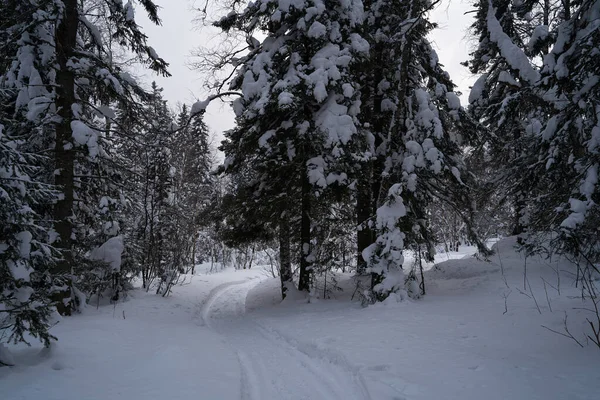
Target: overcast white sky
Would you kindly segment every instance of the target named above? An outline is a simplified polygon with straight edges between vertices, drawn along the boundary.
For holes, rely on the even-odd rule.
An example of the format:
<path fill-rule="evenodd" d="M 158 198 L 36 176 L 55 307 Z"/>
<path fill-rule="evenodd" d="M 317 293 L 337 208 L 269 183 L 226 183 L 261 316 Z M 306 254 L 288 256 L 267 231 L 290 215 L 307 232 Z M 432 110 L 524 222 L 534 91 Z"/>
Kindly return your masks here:
<path fill-rule="evenodd" d="M 159 86 L 164 87 L 164 95 L 173 108 L 179 102 L 190 104 L 197 99 L 203 99 L 207 94 L 203 89 L 203 76 L 187 67 L 191 51 L 201 45 L 205 46 L 215 39 L 214 32 L 206 28 L 198 30 L 198 24 L 192 21 L 199 15 L 192 7 L 202 7 L 205 0 L 154 0 L 161 8 L 159 14 L 163 22 L 162 26 L 155 26 L 148 21 L 143 10 L 139 6 L 136 15 L 136 21 L 143 26 L 145 32 L 149 37 L 149 43 L 170 65 L 169 70 L 172 76 L 168 78 L 158 77 L 146 72 L 145 81 L 156 80 Z M 459 64 L 467 59 L 472 40 L 468 39 L 467 30 L 472 21 L 472 14 L 465 16 L 464 12 L 472 7 L 467 0 L 444 0 L 431 17 L 441 26 L 431 36 L 441 61 L 463 94 L 461 98 L 466 106 L 469 85 L 474 81 L 467 69 Z M 220 138 L 222 132 L 233 126 L 233 115 L 227 104 L 215 103 L 208 108 L 205 121 L 213 132 Z"/>

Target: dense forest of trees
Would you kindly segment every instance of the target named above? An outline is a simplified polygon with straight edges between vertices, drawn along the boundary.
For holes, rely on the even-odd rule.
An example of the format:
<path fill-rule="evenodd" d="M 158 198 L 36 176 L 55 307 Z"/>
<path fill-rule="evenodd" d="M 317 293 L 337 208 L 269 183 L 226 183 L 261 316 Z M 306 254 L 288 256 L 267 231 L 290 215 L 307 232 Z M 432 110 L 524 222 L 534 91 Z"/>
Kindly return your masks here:
<path fill-rule="evenodd" d="M 429 261 L 439 248 L 449 251 L 464 243 L 476 245 L 482 258 L 490 254 L 483 242 L 491 236 L 517 235 L 524 252 L 564 254 L 576 261 L 585 297 L 597 306 L 594 272 L 599 273 L 598 148 L 600 144 L 600 0 L 525 1 L 479 0 L 473 6 L 471 34 L 479 42 L 465 64 L 478 78 L 463 108 L 455 84 L 440 62 L 427 35 L 436 27 L 428 15 L 439 3 L 421 0 L 334 0 L 227 2 L 232 11 L 214 23 L 233 45 L 219 52 L 199 50 L 204 57 L 197 62 L 215 90 L 207 100 L 170 110 L 159 86 L 134 79 L 132 71 L 141 64 L 158 74 L 168 75 L 168 60 L 160 59 L 135 21 L 134 11 L 145 12 L 153 23 L 160 24 L 158 9 L 151 0 L 0 0 L 0 245 L 0 341 L 27 341 L 30 334 L 49 346 L 52 312 L 69 315 L 86 303 L 106 298 L 117 302 L 134 283 L 165 297 L 184 273 L 193 273 L 196 263 L 207 260 L 250 268 L 258 252 L 268 255 L 284 299 L 290 290 L 313 293 L 322 276 L 333 270 L 354 271 L 364 304 L 426 294 L 417 266 L 406 266 L 403 255 L 408 250 Z M 236 123 L 218 146 L 225 160 L 219 164 L 202 116 L 210 100 L 230 99 Z"/>

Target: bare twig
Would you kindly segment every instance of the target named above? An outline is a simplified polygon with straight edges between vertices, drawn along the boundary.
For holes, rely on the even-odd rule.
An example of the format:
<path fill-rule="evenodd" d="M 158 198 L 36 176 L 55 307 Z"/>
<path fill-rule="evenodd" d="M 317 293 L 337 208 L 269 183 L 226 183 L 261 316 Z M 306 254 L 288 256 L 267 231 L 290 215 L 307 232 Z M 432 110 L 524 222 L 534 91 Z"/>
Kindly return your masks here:
<path fill-rule="evenodd" d="M 560 290 L 559 288 L 554 286 L 548 282 L 542 277 L 541 278 L 545 285 L 546 285 L 557 291 L 560 296 Z"/>
<path fill-rule="evenodd" d="M 502 278 L 506 287 L 509 288 L 505 274 L 505 272 L 503 264 L 500 253 L 499 247 L 498 245 L 496 251 L 497 253 L 499 262 L 501 270 Z"/>
<path fill-rule="evenodd" d="M 558 264 L 556 268 L 554 268 L 550 265 L 552 264 L 546 263 L 556 274 L 557 278 L 557 287 L 555 288 L 560 296 L 561 293 L 560 288 L 560 282 L 561 284 L 560 277 L 560 270 L 558 266 Z"/>
<path fill-rule="evenodd" d="M 531 287 L 529 280 L 526 281 L 528 287 L 537 309 L 540 315 L 541 314 L 542 314 L 540 307 L 534 294 Z"/>
<path fill-rule="evenodd" d="M 565 317 L 563 321 L 564 323 L 564 333 L 552 329 L 544 325 L 540 325 L 544 328 L 552 332 L 557 334 L 571 339 L 575 341 L 579 346 L 583 348 L 584 347 L 582 343 L 575 338 L 570 332 L 568 328 L 567 317 L 568 317 L 566 311 L 565 313 Z"/>
<path fill-rule="evenodd" d="M 531 299 L 531 296 L 528 294 L 522 291 L 521 289 L 517 288 L 515 289 L 521 294 Z"/>
<path fill-rule="evenodd" d="M 596 311 L 594 310 L 589 308 L 583 307 L 574 307 L 571 309 L 576 310 L 580 310 L 594 313 Z"/>
<path fill-rule="evenodd" d="M 593 322 L 586 318 L 586 319 L 589 324 L 594 335 L 594 338 L 590 335 L 588 335 L 588 337 L 596 346 L 600 347 L 600 325 L 596 327 Z"/>
<path fill-rule="evenodd" d="M 549 297 L 546 285 L 546 281 L 542 278 L 542 280 L 544 285 L 545 295 L 550 312 L 553 312 Z"/>
<path fill-rule="evenodd" d="M 527 290 L 527 254 L 525 254 L 524 267 L 524 282 L 523 280 L 524 286 L 524 290 Z"/>

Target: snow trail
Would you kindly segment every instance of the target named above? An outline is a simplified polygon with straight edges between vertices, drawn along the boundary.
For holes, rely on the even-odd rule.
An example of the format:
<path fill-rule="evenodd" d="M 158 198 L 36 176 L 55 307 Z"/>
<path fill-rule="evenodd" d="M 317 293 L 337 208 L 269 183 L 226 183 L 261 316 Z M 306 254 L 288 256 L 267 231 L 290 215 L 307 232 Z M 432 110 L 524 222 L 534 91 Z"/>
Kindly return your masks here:
<path fill-rule="evenodd" d="M 356 388 L 364 399 L 371 399 L 365 380 L 361 373 L 360 368 L 350 363 L 344 355 L 329 348 L 323 348 L 311 343 L 304 343 L 287 336 L 280 332 L 270 327 L 259 326 L 261 330 L 272 337 L 276 337 L 279 340 L 285 342 L 285 344 L 296 352 L 304 355 L 312 360 L 319 360 L 327 364 L 335 367 L 343 372 L 345 377 L 350 377 L 353 381 Z"/>
<path fill-rule="evenodd" d="M 428 294 L 422 300 L 380 304 L 363 309 L 350 299 L 356 283 L 351 274 L 338 274 L 341 291 L 335 299 L 307 304 L 297 300 L 276 307 L 281 282 L 275 278 L 266 278 L 259 269 L 241 271 L 231 268 L 218 274 L 207 274 L 210 264 L 166 298 L 139 289 L 131 292 L 130 300 L 108 307 L 88 307 L 83 315 L 65 319 L 52 330 L 61 341 L 48 352 L 39 347 L 11 346 L 16 367 L 0 368 L 0 400 L 40 400 L 61 400 L 102 399 L 129 400 L 138 398 L 180 400 L 202 399 L 289 400 L 303 399 L 408 400 L 496 400 L 517 399 L 540 400 L 597 400 L 600 383 L 597 352 L 591 347 L 579 348 L 575 343 L 541 328 L 541 324 L 560 331 L 564 323 L 564 311 L 568 312 L 570 330 L 580 337 L 586 328 L 586 312 L 574 309 L 581 306 L 580 293 L 568 271 L 574 271 L 574 265 L 557 257 L 551 259 L 527 258 L 527 274 L 539 303 L 539 311 L 532 299 L 515 290 L 523 285 L 524 255 L 515 252 L 516 237 L 501 241 L 491 263 L 465 257 L 473 248 L 439 255 L 442 265 L 427 264 Z M 563 294 L 543 285 L 548 282 L 559 284 Z"/>
<path fill-rule="evenodd" d="M 287 338 L 258 318 L 245 315 L 247 293 L 259 282 L 237 281 L 221 285 L 213 289 L 201 307 L 201 316 L 205 325 L 222 336 L 236 352 L 241 372 L 240 389 L 240 398 L 246 400 L 274 399 L 349 400 L 372 400 L 358 368 L 354 368 L 342 357 L 332 356 L 329 351 L 321 352 Z"/>
<path fill-rule="evenodd" d="M 229 315 L 239 315 L 241 308 L 238 301 L 234 300 L 230 303 L 222 302 L 219 305 L 218 301 L 223 295 L 237 289 L 238 285 L 242 287 L 242 291 L 246 293 L 255 283 L 251 287 L 246 290 L 245 291 L 243 285 L 248 283 L 249 280 L 241 280 L 239 281 L 227 282 L 213 288 L 208 295 L 200 305 L 200 311 L 199 316 L 203 324 L 210 328 L 212 315 L 220 311 L 220 306 L 231 306 L 232 302 L 235 309 L 235 313 Z M 245 305 L 245 295 L 244 297 L 244 303 Z M 246 310 L 244 305 L 244 310 L 242 312 Z"/>

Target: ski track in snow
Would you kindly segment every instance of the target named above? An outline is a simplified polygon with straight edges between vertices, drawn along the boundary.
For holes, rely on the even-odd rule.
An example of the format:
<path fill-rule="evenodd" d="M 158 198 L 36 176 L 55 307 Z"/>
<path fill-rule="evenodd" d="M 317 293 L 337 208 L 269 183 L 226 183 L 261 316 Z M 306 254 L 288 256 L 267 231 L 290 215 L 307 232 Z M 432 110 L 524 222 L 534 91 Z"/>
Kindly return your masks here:
<path fill-rule="evenodd" d="M 230 287 L 242 285 L 248 282 L 248 280 L 242 280 L 240 281 L 236 281 L 224 283 L 215 287 L 211 290 L 206 298 L 200 305 L 199 314 L 200 319 L 202 324 L 210 328 L 212 327 L 210 322 L 211 316 L 214 312 L 212 309 L 217 299 L 227 292 Z"/>
<path fill-rule="evenodd" d="M 215 287 L 201 305 L 200 317 L 206 326 L 221 335 L 236 352 L 241 372 L 240 389 L 240 397 L 244 400 L 279 399 L 372 400 L 358 367 L 354 367 L 340 354 L 308 344 L 303 344 L 285 336 L 271 327 L 259 323 L 256 319 L 245 315 L 247 293 L 258 283 L 252 280 L 231 282 Z"/>
<path fill-rule="evenodd" d="M 372 400 L 359 367 L 353 365 L 348 361 L 344 355 L 328 348 L 323 348 L 314 344 L 300 342 L 292 338 L 286 336 L 277 330 L 259 325 L 260 329 L 264 332 L 279 341 L 285 342 L 285 344 L 296 352 L 304 355 L 314 361 L 321 361 L 325 364 L 329 364 L 329 368 L 333 366 L 342 371 L 345 376 L 349 377 L 353 380 L 353 384 L 363 399 Z"/>

